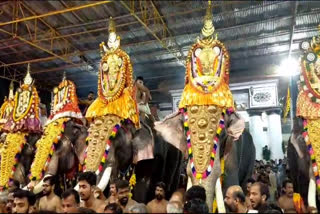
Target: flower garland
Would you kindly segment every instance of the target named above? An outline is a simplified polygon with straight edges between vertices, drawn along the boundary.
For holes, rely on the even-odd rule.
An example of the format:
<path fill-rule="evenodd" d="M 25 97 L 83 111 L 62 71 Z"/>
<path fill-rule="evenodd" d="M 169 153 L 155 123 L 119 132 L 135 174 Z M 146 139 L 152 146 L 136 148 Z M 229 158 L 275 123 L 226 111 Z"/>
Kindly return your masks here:
<path fill-rule="evenodd" d="M 109 139 L 107 139 L 106 144 L 105 151 L 102 158 L 100 162 L 100 164 L 96 173 L 98 175 L 103 171 L 104 163 L 105 165 L 108 156 L 111 145 L 111 140 L 115 138 L 117 133 L 121 126 L 120 124 L 116 124 L 113 129 L 109 137 Z M 90 137 L 89 135 L 86 140 L 86 145 L 87 147 L 85 151 L 84 158 L 84 164 L 82 168 L 84 172 L 86 171 L 87 153 L 88 145 Z"/>
<path fill-rule="evenodd" d="M 217 148 L 218 148 L 219 138 L 221 132 L 225 126 L 224 123 L 224 117 L 225 113 L 229 114 L 234 111 L 231 109 L 223 110 L 219 123 L 219 127 L 217 128 L 216 135 L 213 141 L 214 145 L 212 150 L 210 159 L 210 163 L 206 171 L 201 174 L 202 173 L 197 173 L 194 165 L 193 158 L 191 143 L 191 133 L 189 129 L 188 117 L 187 108 L 183 108 L 179 111 L 183 114 L 184 118 L 184 127 L 186 135 L 187 141 L 188 154 L 191 165 L 192 175 L 198 179 L 204 179 L 208 177 L 213 169 L 216 152 Z"/>
<path fill-rule="evenodd" d="M 303 120 L 304 130 L 302 134 L 306 143 L 310 157 L 311 157 L 312 168 L 316 181 L 317 189 L 319 193 L 320 190 L 320 179 L 318 167 L 314 153 L 314 151 L 311 143 L 309 138 L 308 129 L 308 125 L 307 120 Z"/>
<path fill-rule="evenodd" d="M 36 144 L 37 149 L 36 151 L 34 160 L 31 166 L 30 172 L 29 176 L 30 180 L 40 180 L 43 176 L 46 171 L 49 164 L 54 153 L 56 149 L 56 147 L 59 141 L 62 137 L 64 133 L 65 127 L 65 123 L 71 119 L 69 118 L 61 118 L 51 123 L 45 127 L 45 134 L 40 138 Z"/>
<path fill-rule="evenodd" d="M 9 182 L 13 177 L 20 158 L 20 154 L 27 140 L 26 138 L 28 134 L 26 133 L 9 133 L 6 138 L 4 149 L 1 155 L 0 172 L 0 189 L 4 189 L 9 186 L 8 185 Z"/>

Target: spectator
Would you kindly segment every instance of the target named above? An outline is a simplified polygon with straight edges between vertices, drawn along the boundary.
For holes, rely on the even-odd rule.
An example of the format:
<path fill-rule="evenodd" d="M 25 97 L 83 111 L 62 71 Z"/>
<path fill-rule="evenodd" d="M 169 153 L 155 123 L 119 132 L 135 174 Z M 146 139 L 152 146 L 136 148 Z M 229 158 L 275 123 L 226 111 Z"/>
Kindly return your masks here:
<path fill-rule="evenodd" d="M 13 208 L 12 209 L 13 213 L 29 213 L 29 208 L 35 204 L 36 200 L 35 195 L 32 193 L 28 191 L 24 190 L 18 190 L 16 191 L 15 191 L 13 196 L 14 196 Z"/>
<path fill-rule="evenodd" d="M 130 207 L 129 208 L 129 213 L 148 213 L 148 209 L 147 209 L 146 205 L 145 205 L 141 203 L 137 203 L 135 204 Z"/>
<path fill-rule="evenodd" d="M 122 214 L 123 212 L 121 206 L 116 203 L 110 203 L 105 207 L 104 212 L 105 213 L 109 213 L 118 214 Z"/>
<path fill-rule="evenodd" d="M 165 199 L 165 189 L 166 187 L 164 183 L 162 182 L 160 182 L 156 184 L 155 197 L 155 199 L 154 199 L 147 204 L 147 206 L 150 212 L 153 213 L 165 213 L 168 201 L 166 200 Z"/>
<path fill-rule="evenodd" d="M 116 184 L 115 180 L 111 181 L 110 182 L 110 192 L 109 190 L 110 195 L 106 201 L 108 203 L 106 204 L 117 203 L 117 191 Z"/>
<path fill-rule="evenodd" d="M 105 202 L 101 200 L 95 198 L 94 196 L 96 181 L 96 174 L 93 172 L 85 172 L 81 174 L 78 176 L 79 190 L 80 199 L 84 201 L 83 206 L 83 207 L 91 209 L 97 212 L 103 212 L 105 207 Z"/>
<path fill-rule="evenodd" d="M 287 179 L 283 183 L 283 190 L 285 194 L 280 197 L 278 201 L 279 206 L 285 211 L 283 212 L 293 212 L 291 211 L 298 213 L 305 213 L 308 211 L 307 210 L 304 205 L 304 202 L 302 198 L 299 193 L 294 193 L 293 184 L 293 182 L 292 181 Z"/>
<path fill-rule="evenodd" d="M 60 198 L 54 193 L 55 181 L 55 177 L 53 176 L 48 176 L 44 178 L 43 187 L 43 197 L 40 198 L 39 203 L 39 210 L 54 211 L 58 213 L 60 213 L 62 209 L 61 202 Z"/>
<path fill-rule="evenodd" d="M 84 207 L 80 207 L 77 209 L 77 213 L 80 213 L 91 214 L 98 213 L 92 209 Z"/>
<path fill-rule="evenodd" d="M 123 212 L 127 213 L 129 212 L 129 208 L 134 205 L 138 203 L 137 202 L 131 199 L 129 196 L 130 193 L 129 182 L 125 180 L 119 180 L 116 184 L 117 189 L 118 201 L 123 211 Z"/>
<path fill-rule="evenodd" d="M 6 206 L 8 198 L 6 194 L 3 192 L 1 193 L 0 191 L 0 213 L 6 213 Z"/>
<path fill-rule="evenodd" d="M 188 190 L 186 193 L 186 201 L 191 201 L 189 200 L 195 199 L 197 198 L 202 200 L 205 201 L 206 201 L 206 192 L 204 188 L 201 186 L 195 185 L 193 186 L 189 189 Z"/>
<path fill-rule="evenodd" d="M 93 103 L 95 94 L 94 93 L 93 91 L 89 91 L 89 92 L 87 97 L 88 98 L 83 100 L 79 99 L 79 105 L 83 105 L 84 107 L 83 114 L 85 117 L 85 115 L 87 111 L 87 110 L 92 103 Z"/>
<path fill-rule="evenodd" d="M 250 201 L 250 197 L 249 199 L 250 195 L 250 189 L 253 183 L 255 183 L 255 180 L 251 178 L 249 178 L 247 182 L 246 189 L 246 204 L 248 209 L 252 209 L 251 203 Z"/>
<path fill-rule="evenodd" d="M 8 197 L 7 196 L 6 210 L 8 213 L 12 213 L 13 212 L 12 207 L 13 209 L 14 197 L 14 192 L 15 192 L 19 189 L 15 189 L 13 190 L 9 190 Z"/>
<path fill-rule="evenodd" d="M 259 211 L 260 212 L 261 212 L 272 209 L 270 207 L 267 203 L 267 201 L 269 197 L 269 190 L 267 185 L 263 183 L 259 182 L 257 182 L 253 184 L 250 189 L 250 201 L 253 208 L 254 209 Z"/>
<path fill-rule="evenodd" d="M 76 213 L 78 209 L 80 201 L 78 192 L 73 189 L 69 189 L 63 193 L 62 196 L 62 209 L 64 213 Z"/>
<path fill-rule="evenodd" d="M 184 206 L 184 213 L 191 214 L 200 214 L 208 213 L 209 211 L 208 207 L 205 201 L 199 198 L 195 198 L 186 202 L 186 204 Z"/>
<path fill-rule="evenodd" d="M 169 201 L 170 202 L 179 202 L 182 206 L 184 203 L 184 197 L 182 192 L 178 191 L 177 191 L 173 193 Z"/>
<path fill-rule="evenodd" d="M 227 189 L 226 194 L 224 201 L 228 211 L 232 212 L 233 213 L 247 213 L 248 211 L 248 209 L 245 202 L 245 196 L 240 186 L 231 186 Z"/>

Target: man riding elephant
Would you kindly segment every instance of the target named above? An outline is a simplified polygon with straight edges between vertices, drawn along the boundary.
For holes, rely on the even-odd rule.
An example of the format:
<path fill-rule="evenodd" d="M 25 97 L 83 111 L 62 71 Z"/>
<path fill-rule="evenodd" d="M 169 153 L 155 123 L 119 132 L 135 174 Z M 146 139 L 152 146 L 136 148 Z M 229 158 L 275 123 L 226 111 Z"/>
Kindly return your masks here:
<path fill-rule="evenodd" d="M 214 30 L 211 11 L 211 3 L 209 0 L 209 6 L 204 21 L 204 26 L 202 30 L 202 39 L 198 38 L 197 42 L 192 46 L 187 57 L 185 85 L 179 106 L 180 112 L 174 114 L 168 117 L 162 122 L 157 122 L 155 127 L 157 131 L 161 133 L 165 140 L 180 148 L 183 153 L 187 152 L 189 161 L 187 166 L 188 180 L 188 188 L 192 185 L 202 185 L 206 190 L 206 197 L 210 212 L 212 211 L 214 198 L 216 198 L 219 212 L 225 212 L 220 177 L 224 171 L 224 162 L 228 157 L 234 142 L 238 140 L 244 129 L 244 121 L 237 115 L 233 111 L 233 98 L 228 85 L 229 81 L 229 55 L 223 43 L 213 36 Z M 220 135 L 224 132 L 226 133 L 225 137 L 220 140 Z"/>
<path fill-rule="evenodd" d="M 44 175 L 56 175 L 63 176 L 64 184 L 68 181 L 72 181 L 79 168 L 79 161 L 82 165 L 85 146 L 85 139 L 87 135 L 87 130 L 83 125 L 84 119 L 78 106 L 78 102 L 75 84 L 71 81 L 66 79 L 65 73 L 63 79 L 58 87 L 54 88 L 51 113 L 44 128 L 44 133 L 36 144 L 37 149 L 34 160 L 32 164 L 29 177 L 32 182 L 27 186 L 32 189 L 36 183 L 42 179 Z M 41 185 L 38 185 L 34 192 L 41 190 Z"/>
<path fill-rule="evenodd" d="M 12 179 L 18 180 L 21 184 L 25 184 L 27 181 L 26 173 L 31 165 L 34 144 L 38 138 L 42 131 L 41 123 L 39 119 L 39 100 L 38 93 L 33 83 L 30 73 L 30 64 L 28 64 L 28 69 L 27 74 L 24 79 L 24 82 L 16 92 L 13 111 L 3 128 L 4 131 L 8 132 L 5 142 L 3 146 L 4 148 L 1 155 L 0 174 L 0 186 L 2 189 L 8 187 L 9 181 Z"/>

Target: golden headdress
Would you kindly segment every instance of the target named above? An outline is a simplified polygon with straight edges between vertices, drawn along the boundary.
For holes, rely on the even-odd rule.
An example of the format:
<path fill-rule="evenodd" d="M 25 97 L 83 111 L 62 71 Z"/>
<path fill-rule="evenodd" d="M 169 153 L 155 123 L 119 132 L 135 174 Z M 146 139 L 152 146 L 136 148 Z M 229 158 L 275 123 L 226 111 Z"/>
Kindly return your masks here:
<path fill-rule="evenodd" d="M 298 96 L 297 103 L 297 116 L 300 116 L 311 119 L 320 117 L 320 56 L 320 35 L 319 35 L 312 38 L 310 42 L 306 41 L 302 42 L 300 46 L 304 53 L 300 59 L 301 71 L 300 80 L 301 86 L 301 90 Z M 320 31 L 320 24 L 319 26 L 319 33 Z"/>
<path fill-rule="evenodd" d="M 211 1 L 209 1 L 204 20 L 204 25 L 201 32 L 202 38 L 198 38 L 196 43 L 191 48 L 187 57 L 186 78 L 185 86 L 179 106 L 181 108 L 192 105 L 216 105 L 224 108 L 233 107 L 233 98 L 228 85 L 229 83 L 229 54 L 223 43 L 218 40 L 216 36 L 214 38 L 214 28 L 212 20 L 213 19 L 211 11 L 212 10 Z"/>
<path fill-rule="evenodd" d="M 100 64 L 98 80 L 98 98 L 92 104 L 87 111 L 86 116 L 88 119 L 99 116 L 103 116 L 109 114 L 113 114 L 123 118 L 129 119 L 138 126 L 139 120 L 133 88 L 133 73 L 131 61 L 127 53 L 120 49 L 120 37 L 116 33 L 115 23 L 111 17 L 109 21 L 109 26 L 108 49 L 103 42 L 100 44 L 100 48 L 102 57 Z"/>

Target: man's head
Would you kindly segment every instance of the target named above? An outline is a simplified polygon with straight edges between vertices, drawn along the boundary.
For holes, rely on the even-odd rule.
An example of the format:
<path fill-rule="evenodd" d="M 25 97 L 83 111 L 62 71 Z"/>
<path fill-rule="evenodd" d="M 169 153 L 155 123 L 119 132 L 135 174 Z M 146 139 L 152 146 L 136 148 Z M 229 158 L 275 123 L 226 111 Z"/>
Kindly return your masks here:
<path fill-rule="evenodd" d="M 9 182 L 8 191 L 11 192 L 14 190 L 19 188 L 20 186 L 20 185 L 19 181 L 15 180 L 13 180 Z"/>
<path fill-rule="evenodd" d="M 109 213 L 118 214 L 122 214 L 123 212 L 121 207 L 116 203 L 111 203 L 107 205 L 104 210 L 104 213 Z"/>
<path fill-rule="evenodd" d="M 287 197 L 292 198 L 293 196 L 294 190 L 293 186 L 293 182 L 291 180 L 287 179 L 288 180 L 283 181 L 283 185 L 282 186 L 283 190 L 285 193 Z"/>
<path fill-rule="evenodd" d="M 112 196 L 116 196 L 117 192 L 116 183 L 115 181 L 111 181 L 110 184 L 110 195 Z"/>
<path fill-rule="evenodd" d="M 8 213 L 12 213 L 12 211 L 14 200 L 14 192 L 15 192 L 19 189 L 16 189 L 12 191 L 9 191 L 6 205 L 6 209 Z"/>
<path fill-rule="evenodd" d="M 269 174 L 271 171 L 271 167 L 268 163 L 268 165 L 266 165 L 266 172 Z"/>
<path fill-rule="evenodd" d="M 48 176 L 44 178 L 43 183 L 43 193 L 44 195 L 48 195 L 54 190 L 55 178 L 54 176 Z"/>
<path fill-rule="evenodd" d="M 170 201 L 175 202 L 173 201 L 178 202 L 182 204 L 184 203 L 184 196 L 182 192 L 181 191 L 177 191 L 173 193 L 169 201 L 172 202 Z"/>
<path fill-rule="evenodd" d="M 207 213 L 209 212 L 208 206 L 207 206 L 206 202 L 198 198 L 194 198 L 189 201 L 188 200 L 184 206 L 184 213 L 190 214 Z"/>
<path fill-rule="evenodd" d="M 81 200 L 87 201 L 94 192 L 94 186 L 95 188 L 97 178 L 95 173 L 93 172 L 83 172 L 85 173 L 81 173 L 78 178 L 79 188 L 79 194 L 81 198 Z"/>
<path fill-rule="evenodd" d="M 94 93 L 95 92 L 91 91 L 88 93 L 88 100 L 92 101 L 94 98 Z"/>
<path fill-rule="evenodd" d="M 248 195 L 249 193 L 250 195 L 250 189 L 253 183 L 255 183 L 255 180 L 253 178 L 249 178 L 246 185 Z"/>
<path fill-rule="evenodd" d="M 13 213 L 27 213 L 29 212 L 29 208 L 35 204 L 36 200 L 35 195 L 32 193 L 28 191 L 24 190 L 16 190 L 18 191 L 14 192 Z"/>
<path fill-rule="evenodd" d="M 159 182 L 156 184 L 155 195 L 156 199 L 160 201 L 165 198 L 165 192 L 166 186 L 164 182 Z"/>
<path fill-rule="evenodd" d="M 144 78 L 142 76 L 138 76 L 136 79 L 136 83 L 140 84 L 141 85 L 145 84 L 144 83 Z"/>
<path fill-rule="evenodd" d="M 129 198 L 130 189 L 129 188 L 129 182 L 125 180 L 120 180 L 116 183 L 118 198 L 119 203 L 123 206 L 126 206 L 128 202 Z"/>
<path fill-rule="evenodd" d="M 267 185 L 263 183 L 259 182 L 257 182 L 253 184 L 250 189 L 250 201 L 252 205 L 253 208 L 258 210 L 261 205 L 265 204 L 267 200 L 269 197 L 269 190 Z"/>
<path fill-rule="evenodd" d="M 192 186 L 189 190 L 188 188 L 188 191 L 186 193 L 186 201 L 192 200 L 193 199 L 198 198 L 204 201 L 206 201 L 206 192 L 204 188 L 204 187 L 197 185 Z"/>
<path fill-rule="evenodd" d="M 148 213 L 148 211 L 146 205 L 142 203 L 140 203 L 132 205 L 129 209 L 129 213 Z"/>
<path fill-rule="evenodd" d="M 229 211 L 234 212 L 238 212 L 240 206 L 245 207 L 245 196 L 240 186 L 235 186 L 232 186 L 227 189 L 226 195 L 224 200 L 225 204 Z"/>
<path fill-rule="evenodd" d="M 62 195 L 62 208 L 64 213 L 76 213 L 77 211 L 78 206 L 79 208 L 79 203 L 80 201 L 78 192 L 73 189 L 67 189 Z"/>

